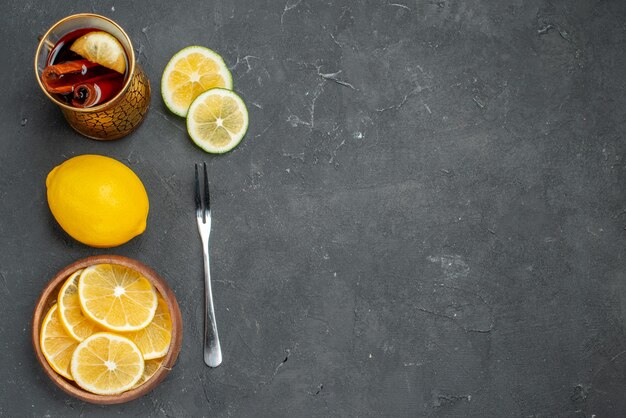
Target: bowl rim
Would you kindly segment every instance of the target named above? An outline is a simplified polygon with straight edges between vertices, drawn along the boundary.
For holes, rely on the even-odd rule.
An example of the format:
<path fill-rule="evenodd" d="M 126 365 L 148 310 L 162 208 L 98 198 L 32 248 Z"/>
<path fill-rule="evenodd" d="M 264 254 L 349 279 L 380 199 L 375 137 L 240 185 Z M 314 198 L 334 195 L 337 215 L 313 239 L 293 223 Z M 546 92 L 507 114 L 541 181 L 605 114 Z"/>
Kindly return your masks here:
<path fill-rule="evenodd" d="M 47 283 L 38 299 L 33 312 L 32 325 L 32 342 L 37 359 L 50 379 L 62 390 L 66 393 L 87 402 L 106 405 L 124 403 L 138 398 L 146 394 L 156 387 L 165 377 L 173 367 L 178 357 L 182 343 L 182 322 L 181 313 L 174 293 L 165 280 L 149 267 L 134 259 L 117 255 L 97 255 L 80 259 L 68 265 L 56 273 L 54 277 Z M 168 352 L 163 358 L 163 363 L 151 378 L 138 387 L 116 395 L 98 395 L 87 391 L 70 382 L 54 371 L 45 358 L 41 349 L 39 338 L 41 324 L 47 312 L 45 308 L 49 305 L 49 300 L 64 281 L 74 272 L 95 264 L 118 264 L 136 270 L 149 280 L 162 296 L 168 305 L 172 322 L 172 338 Z"/>

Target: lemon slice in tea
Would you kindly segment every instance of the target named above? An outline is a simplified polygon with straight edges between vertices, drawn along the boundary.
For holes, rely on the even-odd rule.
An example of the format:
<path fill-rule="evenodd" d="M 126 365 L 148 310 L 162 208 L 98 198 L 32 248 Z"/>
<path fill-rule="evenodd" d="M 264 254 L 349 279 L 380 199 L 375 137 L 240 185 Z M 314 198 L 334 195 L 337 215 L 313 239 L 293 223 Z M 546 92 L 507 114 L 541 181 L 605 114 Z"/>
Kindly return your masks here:
<path fill-rule="evenodd" d="M 201 46 L 191 46 L 181 50 L 172 57 L 164 69 L 161 82 L 161 91 L 164 102 L 170 111 L 179 116 L 185 117 L 193 100 L 202 93 L 212 88 L 218 87 L 232 89 L 232 76 L 221 56 L 209 49 Z"/>
<path fill-rule="evenodd" d="M 73 380 L 70 370 L 70 362 L 74 351 L 78 344 L 78 342 L 66 332 L 58 316 L 57 303 L 50 308 L 43 321 L 40 332 L 40 345 L 43 354 L 50 366 L 60 375 L 70 380 Z"/>
<path fill-rule="evenodd" d="M 78 292 L 81 307 L 86 316 L 107 330 L 124 332 L 131 331 L 136 331 L 147 327 L 154 317 L 157 306 L 157 295 L 150 282 L 137 271 L 120 265 L 110 264 L 98 264 L 85 268 L 79 277 Z"/>
<path fill-rule="evenodd" d="M 59 292 L 58 299 L 58 312 L 59 318 L 63 326 L 69 335 L 79 342 L 100 330 L 97 324 L 84 315 L 81 308 L 78 293 L 78 279 L 83 270 L 78 270 L 69 277 L 64 284 Z"/>
<path fill-rule="evenodd" d="M 71 361 L 71 372 L 76 383 L 82 388 L 96 394 L 107 395 L 117 394 L 132 388 L 142 377 L 145 367 L 142 354 L 134 343 L 125 337 L 109 333 L 103 332 L 94 334 L 80 343 L 73 353 Z"/>
<path fill-rule="evenodd" d="M 94 31 L 86 34 L 79 38 L 71 45 L 70 50 L 78 54 L 89 61 L 96 63 L 113 70 L 119 73 L 124 74 L 126 70 L 126 58 L 123 46 L 120 43 L 114 36 L 106 32 L 100 31 Z"/>
<path fill-rule="evenodd" d="M 248 128 L 248 112 L 243 100 L 235 93 L 229 90 L 218 88 L 214 88 L 203 93 L 196 98 L 190 107 L 187 119 L 187 130 L 192 140 L 201 148 L 210 153 L 224 153 L 231 150 L 240 143 Z"/>

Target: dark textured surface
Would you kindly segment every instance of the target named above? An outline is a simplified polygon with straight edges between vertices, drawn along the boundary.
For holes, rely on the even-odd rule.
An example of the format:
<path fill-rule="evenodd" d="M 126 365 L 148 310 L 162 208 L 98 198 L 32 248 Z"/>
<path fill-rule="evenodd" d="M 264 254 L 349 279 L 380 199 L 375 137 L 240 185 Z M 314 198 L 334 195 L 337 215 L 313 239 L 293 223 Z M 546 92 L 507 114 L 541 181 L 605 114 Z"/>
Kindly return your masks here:
<path fill-rule="evenodd" d="M 372 2 L 168 2 L 38 2 L 27 0 L 5 4 L 0 27 L 4 92 L 1 97 L 2 149 L 0 156 L 0 416 L 250 416 L 617 417 L 626 415 L 626 198 L 625 175 L 626 139 L 626 1 L 567 1 L 519 0 Z M 148 396 L 125 405 L 99 408 L 67 397 L 47 380 L 33 354 L 29 337 L 31 310 L 44 283 L 59 269 L 79 257 L 110 252 L 136 258 L 160 272 L 174 289 L 182 309 L 185 335 L 179 362 L 167 379 Z M 145 124 L 132 136 L 113 143 L 98 143 L 75 135 L 38 87 L 31 70 L 37 35 L 63 16 L 84 10 L 108 15 L 127 30 L 155 90 Z M 146 233 L 115 250 L 96 250 L 76 243 L 58 228 L 47 209 L 44 181 L 48 171 L 67 158 L 82 153 L 106 154 L 124 161 L 144 180 L 152 204 Z M 246 138 L 234 152 L 216 157 L 204 154 L 187 139 L 183 121 L 167 112 L 160 98 L 159 77 L 171 54 L 190 44 L 206 45 L 221 53 L 232 70 L 235 88 L 248 103 L 251 122 Z M 193 211 L 193 163 L 207 160 L 213 185 L 213 269 L 217 309 L 225 360 L 223 366 L 212 371 L 202 363 L 202 260 Z"/>

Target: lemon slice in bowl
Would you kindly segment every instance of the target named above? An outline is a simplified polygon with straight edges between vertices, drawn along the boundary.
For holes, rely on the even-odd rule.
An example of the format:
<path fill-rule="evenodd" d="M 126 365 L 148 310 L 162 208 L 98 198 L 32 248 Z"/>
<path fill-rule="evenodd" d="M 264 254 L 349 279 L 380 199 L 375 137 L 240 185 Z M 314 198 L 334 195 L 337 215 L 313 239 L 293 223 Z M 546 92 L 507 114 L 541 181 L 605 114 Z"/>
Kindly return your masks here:
<path fill-rule="evenodd" d="M 126 57 L 123 46 L 120 43 L 113 35 L 103 31 L 94 31 L 86 34 L 79 38 L 71 45 L 70 50 L 78 54 L 89 61 L 96 63 L 113 70 L 123 75 L 126 70 Z"/>
<path fill-rule="evenodd" d="M 86 316 L 107 330 L 122 332 L 137 331 L 148 326 L 154 316 L 157 306 L 157 295 L 150 282 L 137 271 L 120 265 L 110 264 L 96 264 L 84 269 L 80 276 L 78 283 L 78 292 L 81 308 Z"/>
<path fill-rule="evenodd" d="M 155 358 L 157 359 L 145 360 L 144 363 L 145 367 L 142 376 L 139 380 L 133 387 L 133 389 L 140 386 L 152 378 L 162 365 L 165 358 Z"/>
<path fill-rule="evenodd" d="M 167 64 L 162 75 L 161 84 L 161 91 L 164 102 L 170 111 L 179 116 L 183 117 L 187 116 L 189 107 L 195 98 L 205 91 L 216 87 L 232 89 L 232 76 L 221 56 L 206 47 L 198 46 L 191 46 L 183 49 L 174 55 Z"/>
<path fill-rule="evenodd" d="M 135 332 L 123 334 L 136 344 L 142 353 L 144 360 L 148 360 L 158 358 L 165 356 L 169 348 L 171 340 L 172 326 L 171 318 L 167 304 L 159 295 L 158 298 L 158 305 L 153 319 L 147 327 Z"/>
<path fill-rule="evenodd" d="M 78 279 L 83 270 L 78 270 L 69 277 L 64 284 L 59 292 L 58 299 L 58 313 L 60 321 L 67 333 L 77 341 L 82 341 L 99 330 L 98 325 L 85 316 L 82 311 L 78 294 Z"/>
<path fill-rule="evenodd" d="M 203 93 L 196 98 L 190 107 L 187 117 L 187 131 L 194 143 L 204 150 L 210 153 L 224 153 L 231 150 L 240 143 L 248 128 L 248 113 L 244 102 L 237 94 L 232 91 L 220 88 L 214 88 Z"/>
<path fill-rule="evenodd" d="M 60 375 L 70 380 L 73 380 L 70 370 L 70 362 L 74 351 L 78 344 L 78 342 L 66 332 L 59 319 L 58 314 L 57 303 L 50 308 L 42 323 L 40 333 L 40 345 L 43 354 L 50 366 Z"/>
<path fill-rule="evenodd" d="M 142 354 L 134 343 L 125 337 L 105 332 L 94 334 L 86 339 L 77 346 L 72 356 L 71 363 L 71 372 L 76 383 L 82 388 L 96 394 L 107 395 L 118 394 L 132 388 L 141 379 L 145 367 Z"/>

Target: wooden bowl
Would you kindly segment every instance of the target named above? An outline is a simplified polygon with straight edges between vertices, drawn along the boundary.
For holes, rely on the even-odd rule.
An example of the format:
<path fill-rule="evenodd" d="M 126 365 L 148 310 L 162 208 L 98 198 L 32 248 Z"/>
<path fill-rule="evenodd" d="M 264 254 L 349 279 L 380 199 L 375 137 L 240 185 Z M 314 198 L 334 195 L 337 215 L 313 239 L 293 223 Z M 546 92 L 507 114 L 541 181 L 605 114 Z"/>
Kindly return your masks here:
<path fill-rule="evenodd" d="M 138 261 L 125 257 L 113 255 L 102 255 L 84 258 L 69 265 L 57 273 L 44 289 L 38 300 L 34 311 L 32 323 L 32 339 L 35 352 L 38 360 L 45 372 L 58 387 L 68 394 L 87 402 L 98 404 L 116 404 L 130 401 L 146 394 L 159 384 L 170 371 L 177 359 L 182 343 L 182 322 L 180 310 L 174 294 L 165 281 L 154 271 Z M 40 330 L 42 322 L 48 310 L 56 301 L 60 288 L 68 277 L 77 270 L 96 264 L 104 263 L 121 265 L 136 270 L 149 280 L 158 291 L 167 303 L 170 312 L 172 323 L 172 336 L 169 350 L 165 357 L 159 370 L 147 381 L 138 387 L 116 395 L 98 395 L 84 390 L 71 381 L 64 378 L 54 371 L 45 358 L 40 347 Z"/>

